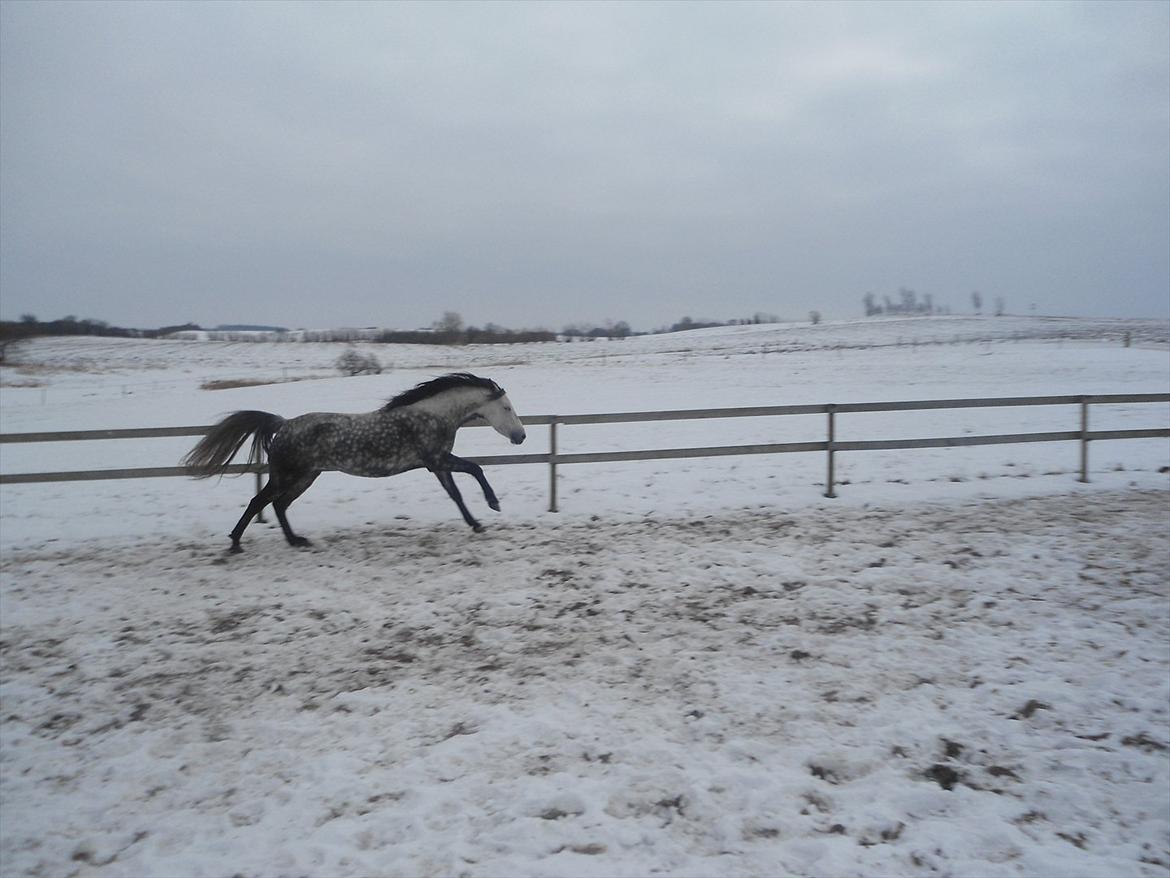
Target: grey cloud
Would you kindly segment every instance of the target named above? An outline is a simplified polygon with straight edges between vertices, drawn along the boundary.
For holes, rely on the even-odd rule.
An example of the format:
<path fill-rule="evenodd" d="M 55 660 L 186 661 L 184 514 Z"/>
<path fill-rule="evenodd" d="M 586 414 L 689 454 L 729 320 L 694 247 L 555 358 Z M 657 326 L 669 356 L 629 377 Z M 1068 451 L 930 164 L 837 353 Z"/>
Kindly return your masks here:
<path fill-rule="evenodd" d="M 47 317 L 70 313 L 144 325 L 178 320 L 418 325 L 453 307 L 471 322 L 558 326 L 572 320 L 626 319 L 645 328 L 691 314 L 723 318 L 761 310 L 800 317 L 813 307 L 831 316 L 854 316 L 863 293 L 911 285 L 961 309 L 971 288 L 1048 313 L 1167 315 L 1170 310 L 1170 116 L 1169 6 L 1137 3 L 1069 4 L 54 4 L 7 2 L 0 27 L 0 308 L 7 319 L 30 309 Z"/>

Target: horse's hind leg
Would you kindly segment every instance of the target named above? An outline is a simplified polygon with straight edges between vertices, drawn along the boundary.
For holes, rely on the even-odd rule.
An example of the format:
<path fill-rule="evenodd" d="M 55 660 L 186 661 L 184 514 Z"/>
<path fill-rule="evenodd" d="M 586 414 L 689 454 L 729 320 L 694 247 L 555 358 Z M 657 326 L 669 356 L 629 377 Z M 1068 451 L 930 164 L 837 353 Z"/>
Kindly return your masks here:
<path fill-rule="evenodd" d="M 279 523 L 289 544 L 295 547 L 305 547 L 311 545 L 309 540 L 293 532 L 286 516 L 286 509 L 309 488 L 319 475 L 319 472 L 312 472 L 288 480 L 288 487 L 272 500 L 273 508 Z"/>
<path fill-rule="evenodd" d="M 231 542 L 230 551 L 234 553 L 241 552 L 240 540 L 243 533 L 252 520 L 273 498 L 277 491 L 274 479 L 270 477 L 268 481 L 260 491 L 253 497 L 245 511 L 230 534 Z"/>

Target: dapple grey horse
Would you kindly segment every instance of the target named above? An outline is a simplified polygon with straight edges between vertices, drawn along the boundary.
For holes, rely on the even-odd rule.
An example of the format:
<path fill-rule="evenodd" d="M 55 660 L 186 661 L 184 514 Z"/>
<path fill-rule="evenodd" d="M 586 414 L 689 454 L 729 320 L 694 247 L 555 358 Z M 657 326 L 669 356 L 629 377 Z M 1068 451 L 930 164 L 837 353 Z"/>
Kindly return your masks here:
<path fill-rule="evenodd" d="M 293 532 L 287 520 L 287 508 L 325 471 L 337 471 L 359 476 L 384 477 L 423 467 L 434 473 L 467 522 L 477 533 L 484 529 L 469 512 L 453 479 L 453 472 L 470 474 L 477 480 L 491 509 L 499 511 L 499 502 L 479 465 L 451 454 L 458 428 L 480 418 L 517 445 L 527 436 L 503 389 L 491 380 L 466 373 L 454 373 L 425 382 L 398 395 L 377 411 L 362 414 L 310 413 L 287 420 L 273 413 L 246 410 L 234 412 L 216 424 L 182 461 L 197 479 L 224 473 L 235 455 L 251 436 L 250 463 L 259 464 L 267 453 L 270 478 L 249 504 L 230 536 L 232 552 L 240 552 L 240 538 L 252 519 L 270 502 L 288 542 L 294 546 L 308 546 L 309 541 Z"/>

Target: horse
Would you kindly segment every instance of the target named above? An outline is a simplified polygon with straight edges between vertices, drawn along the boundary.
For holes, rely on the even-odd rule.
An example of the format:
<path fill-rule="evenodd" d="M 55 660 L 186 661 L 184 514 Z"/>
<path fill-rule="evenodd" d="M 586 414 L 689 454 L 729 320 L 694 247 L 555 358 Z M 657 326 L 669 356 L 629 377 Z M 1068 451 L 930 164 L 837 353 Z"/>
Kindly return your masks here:
<path fill-rule="evenodd" d="M 457 430 L 470 422 L 485 421 L 515 445 L 523 442 L 527 435 L 504 390 L 492 380 L 465 373 L 451 373 L 419 384 L 393 397 L 381 409 L 361 414 L 312 412 L 288 420 L 269 412 L 246 410 L 233 412 L 214 425 L 181 462 L 195 479 L 225 474 L 231 461 L 251 436 L 248 464 L 259 465 L 266 454 L 269 462 L 269 480 L 252 499 L 230 535 L 232 553 L 241 552 L 240 538 L 252 519 L 271 503 L 288 544 L 305 548 L 312 543 L 292 530 L 286 515 L 288 507 L 309 488 L 322 471 L 337 471 L 362 477 L 386 477 L 422 467 L 434 473 L 468 525 L 478 534 L 484 527 L 471 515 L 454 481 L 453 472 L 469 474 L 478 481 L 490 509 L 500 511 L 499 501 L 479 465 L 451 454 Z"/>

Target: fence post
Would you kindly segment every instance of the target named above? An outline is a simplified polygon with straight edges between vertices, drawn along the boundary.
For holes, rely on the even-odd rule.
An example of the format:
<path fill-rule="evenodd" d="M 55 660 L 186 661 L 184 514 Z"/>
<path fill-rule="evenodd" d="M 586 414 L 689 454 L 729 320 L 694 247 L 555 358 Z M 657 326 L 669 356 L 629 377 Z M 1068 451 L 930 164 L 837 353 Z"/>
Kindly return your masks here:
<path fill-rule="evenodd" d="M 255 474 L 256 482 L 256 492 L 257 496 L 261 492 L 262 486 L 262 474 L 258 469 Z M 263 508 L 257 513 L 256 521 L 260 523 L 265 523 L 266 521 L 263 514 Z"/>
<path fill-rule="evenodd" d="M 1083 483 L 1089 483 L 1088 468 L 1088 450 L 1089 404 L 1087 398 L 1082 397 L 1080 404 L 1081 410 L 1080 462 L 1080 469 L 1081 469 L 1079 481 Z"/>
<path fill-rule="evenodd" d="M 550 491 L 549 512 L 557 512 L 557 423 L 557 418 L 554 414 L 549 421 L 549 481 Z"/>
<path fill-rule="evenodd" d="M 835 485 L 834 468 L 835 434 L 835 405 L 830 404 L 826 407 L 827 413 L 827 467 L 826 490 L 824 494 L 825 498 L 833 498 L 837 496 L 834 490 Z"/>

